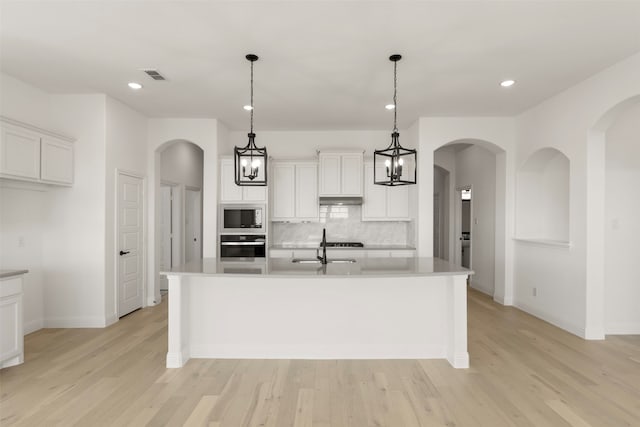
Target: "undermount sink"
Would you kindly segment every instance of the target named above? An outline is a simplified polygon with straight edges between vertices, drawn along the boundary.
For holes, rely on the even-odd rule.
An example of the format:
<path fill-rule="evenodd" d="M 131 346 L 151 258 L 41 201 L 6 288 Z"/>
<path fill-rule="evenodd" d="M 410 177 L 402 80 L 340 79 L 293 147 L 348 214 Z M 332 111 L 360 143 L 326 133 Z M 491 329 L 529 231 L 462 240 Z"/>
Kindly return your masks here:
<path fill-rule="evenodd" d="M 321 264 L 321 260 L 314 258 L 293 258 L 291 263 L 308 264 Z M 354 263 L 357 261 L 354 259 L 331 259 L 326 261 L 328 262 L 326 263 L 334 263 L 339 264 Z"/>

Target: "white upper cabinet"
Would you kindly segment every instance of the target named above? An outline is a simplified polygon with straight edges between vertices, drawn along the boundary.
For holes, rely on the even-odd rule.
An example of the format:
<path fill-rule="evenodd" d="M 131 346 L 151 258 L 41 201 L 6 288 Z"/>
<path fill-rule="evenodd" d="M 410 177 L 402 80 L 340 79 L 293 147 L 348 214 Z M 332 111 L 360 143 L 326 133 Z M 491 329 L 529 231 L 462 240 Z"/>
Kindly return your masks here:
<path fill-rule="evenodd" d="M 312 221 L 319 221 L 318 182 L 318 166 L 316 162 L 307 162 L 296 164 L 295 179 L 295 212 L 297 220 Z"/>
<path fill-rule="evenodd" d="M 74 157 L 73 144 L 59 139 L 44 136 L 41 140 L 41 180 L 52 183 L 62 183 L 69 184 L 73 183 Z"/>
<path fill-rule="evenodd" d="M 230 158 L 220 160 L 220 203 L 231 202 L 233 203 L 242 202 L 266 203 L 267 186 L 239 186 L 235 184 L 235 179 L 234 160 Z"/>
<path fill-rule="evenodd" d="M 0 177 L 50 184 L 67 185 L 73 184 L 74 172 L 74 149 L 73 140 L 36 127 L 7 118 L 1 116 L 0 121 L 1 128 L 0 135 Z"/>
<path fill-rule="evenodd" d="M 295 219 L 295 164 L 287 162 L 286 163 L 276 162 L 272 162 L 272 175 L 273 182 L 271 186 L 272 192 L 272 221 L 285 221 Z"/>
<path fill-rule="evenodd" d="M 318 168 L 316 162 L 293 161 L 273 161 L 272 166 L 272 214 L 271 221 L 318 221 L 319 216 L 318 193 Z"/>
<path fill-rule="evenodd" d="M 320 177 L 319 196 L 363 196 L 363 156 L 361 152 L 357 153 L 346 153 L 324 152 L 319 154 Z"/>
<path fill-rule="evenodd" d="M 365 190 L 364 194 L 362 210 L 362 221 L 406 221 L 410 220 L 409 200 L 409 186 L 405 185 L 392 187 L 374 184 L 374 171 L 373 162 L 366 162 L 364 165 L 364 186 Z M 380 168 L 384 168 L 384 165 L 379 165 Z"/>
<path fill-rule="evenodd" d="M 0 172 L 5 175 L 36 180 L 40 179 L 40 135 L 30 131 L 13 126 L 3 124 L 2 129 L 2 134 L 0 142 Z"/>

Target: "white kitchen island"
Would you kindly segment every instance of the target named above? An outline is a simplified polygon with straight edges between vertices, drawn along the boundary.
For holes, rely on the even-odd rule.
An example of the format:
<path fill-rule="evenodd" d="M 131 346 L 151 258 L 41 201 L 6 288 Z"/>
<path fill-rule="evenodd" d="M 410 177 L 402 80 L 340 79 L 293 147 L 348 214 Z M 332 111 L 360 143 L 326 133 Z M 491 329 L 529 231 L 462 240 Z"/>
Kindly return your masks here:
<path fill-rule="evenodd" d="M 185 264 L 162 274 L 169 278 L 168 352 L 166 362 L 168 368 L 180 368 L 191 358 L 295 359 L 447 359 L 454 368 L 468 368 L 466 280 L 471 271 L 436 258 L 420 258 L 358 259 L 352 264 L 294 264 L 288 259 L 264 259 L 252 262 L 232 261 L 210 258 Z"/>

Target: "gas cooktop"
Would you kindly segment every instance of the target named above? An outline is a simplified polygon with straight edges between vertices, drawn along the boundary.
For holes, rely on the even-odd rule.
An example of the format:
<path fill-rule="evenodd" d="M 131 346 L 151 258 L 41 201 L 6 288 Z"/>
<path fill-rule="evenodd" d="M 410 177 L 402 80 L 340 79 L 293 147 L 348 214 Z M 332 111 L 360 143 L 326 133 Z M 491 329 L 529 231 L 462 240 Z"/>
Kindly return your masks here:
<path fill-rule="evenodd" d="M 364 244 L 360 242 L 327 242 L 325 247 L 332 247 L 347 248 L 360 247 L 364 247 Z"/>

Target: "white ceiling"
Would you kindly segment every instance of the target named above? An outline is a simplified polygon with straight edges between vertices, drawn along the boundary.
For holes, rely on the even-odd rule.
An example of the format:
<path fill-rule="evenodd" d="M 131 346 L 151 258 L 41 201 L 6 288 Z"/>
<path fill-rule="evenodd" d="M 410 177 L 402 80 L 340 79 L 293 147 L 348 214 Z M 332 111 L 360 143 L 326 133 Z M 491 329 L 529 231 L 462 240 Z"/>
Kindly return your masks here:
<path fill-rule="evenodd" d="M 387 56 L 400 52 L 398 111 L 401 128 L 409 125 L 419 116 L 514 115 L 640 50 L 640 2 L 548 2 L 477 2 L 264 1 L 257 2 L 237 1 L 163 2 L 149 1 L 125 2 L 2 2 L 0 27 L 1 71 L 54 93 L 104 92 L 151 117 L 217 117 L 234 129 L 248 129 L 248 113 L 241 108 L 248 103 L 249 64 L 243 57 L 249 52 L 261 56 L 255 67 L 255 129 L 392 129 L 392 114 L 383 108 L 392 98 L 392 65 Z M 142 73 L 140 68 L 158 68 L 169 81 L 156 83 Z M 126 87 L 129 81 L 140 81 L 146 88 L 135 93 Z M 511 89 L 500 88 L 499 82 L 508 77 L 518 81 Z"/>

